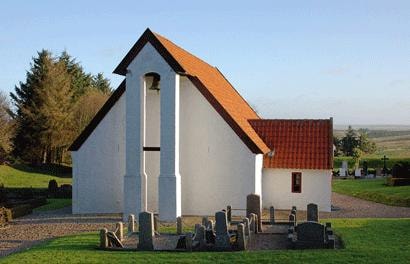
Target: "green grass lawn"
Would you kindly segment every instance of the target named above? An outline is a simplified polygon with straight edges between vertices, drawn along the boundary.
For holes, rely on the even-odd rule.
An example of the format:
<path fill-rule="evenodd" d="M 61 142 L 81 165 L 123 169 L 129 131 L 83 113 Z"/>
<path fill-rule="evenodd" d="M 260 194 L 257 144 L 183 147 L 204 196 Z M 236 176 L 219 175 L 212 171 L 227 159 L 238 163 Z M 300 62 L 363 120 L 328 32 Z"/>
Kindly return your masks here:
<path fill-rule="evenodd" d="M 333 181 L 333 191 L 339 193 L 348 195 L 356 197 L 363 199 L 377 202 L 390 205 L 410 207 L 410 186 L 388 186 L 384 185 L 386 179 L 372 179 L 360 180 L 348 179 L 344 180 L 338 179 Z"/>
<path fill-rule="evenodd" d="M 58 185 L 65 184 L 71 184 L 72 180 L 68 177 L 71 175 L 53 176 L 48 172 L 34 169 L 30 167 L 22 165 L 17 166 L 13 167 L 5 165 L 0 165 L 0 184 L 4 184 L 4 187 L 9 188 L 27 188 L 31 187 L 36 188 L 47 188 L 49 181 L 53 179 L 57 181 Z"/>
<path fill-rule="evenodd" d="M 345 248 L 336 250 L 292 250 L 245 252 L 225 252 L 221 253 L 213 252 L 180 253 L 158 252 L 114 252 L 97 250 L 98 242 L 98 234 L 86 234 L 60 238 L 44 243 L 26 251 L 3 258 L 0 263 L 47 263 L 51 262 L 56 263 L 186 263 L 309 263 L 384 263 L 410 263 L 410 243 L 408 243 L 408 230 L 410 230 L 410 219 L 338 219 L 331 222 L 337 234 L 341 236 L 344 242 Z"/>
<path fill-rule="evenodd" d="M 37 212 L 54 210 L 62 208 L 69 206 L 71 206 L 72 202 L 72 200 L 70 199 L 60 199 L 62 198 L 56 199 L 54 199 L 50 198 L 52 199 L 47 199 L 47 204 L 44 205 L 36 208 L 32 211 L 37 211 Z"/>

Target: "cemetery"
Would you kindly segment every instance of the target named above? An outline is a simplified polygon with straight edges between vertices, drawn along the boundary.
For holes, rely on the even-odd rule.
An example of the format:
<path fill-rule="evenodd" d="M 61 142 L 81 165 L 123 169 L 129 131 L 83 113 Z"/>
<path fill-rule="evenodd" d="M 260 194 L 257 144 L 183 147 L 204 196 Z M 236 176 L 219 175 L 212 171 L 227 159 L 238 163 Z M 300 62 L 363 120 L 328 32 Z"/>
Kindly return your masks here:
<path fill-rule="evenodd" d="M 235 209 L 228 205 L 226 209 L 216 212 L 214 216 L 203 216 L 201 223 L 196 223 L 193 232 L 183 232 L 183 217 L 178 217 L 176 223 L 176 232 L 159 233 L 159 228 L 161 224 L 158 215 L 151 212 L 141 212 L 138 217 L 138 222 L 133 214 L 128 215 L 127 230 L 121 221 L 117 223 L 114 230 L 110 231 L 105 228 L 100 230 L 100 249 L 112 251 L 170 251 L 181 252 L 204 251 L 229 251 L 291 249 L 318 249 L 325 248 L 336 249 L 335 236 L 329 222 L 324 225 L 319 223 L 319 213 L 317 204 L 308 204 L 306 212 L 306 221 L 297 221 L 297 208 L 293 206 L 287 219 L 277 219 L 273 205 L 269 209 L 269 218 L 264 219 L 260 196 L 255 194 L 247 195 L 246 209 Z"/>

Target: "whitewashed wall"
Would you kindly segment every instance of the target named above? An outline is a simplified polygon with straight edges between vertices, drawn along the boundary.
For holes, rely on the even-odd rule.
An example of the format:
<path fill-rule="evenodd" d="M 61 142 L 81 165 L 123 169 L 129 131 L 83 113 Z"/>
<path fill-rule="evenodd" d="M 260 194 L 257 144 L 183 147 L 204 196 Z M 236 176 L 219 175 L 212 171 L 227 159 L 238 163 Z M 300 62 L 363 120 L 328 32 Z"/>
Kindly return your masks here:
<path fill-rule="evenodd" d="M 289 209 L 294 205 L 301 210 L 306 210 L 307 203 L 317 203 L 320 211 L 330 212 L 331 208 L 331 170 L 320 170 L 274 169 L 268 168 L 270 169 L 263 169 L 262 180 L 263 206 L 266 208 L 273 206 L 277 209 Z M 302 193 L 292 193 L 291 188 L 292 172 L 302 172 Z"/>
<path fill-rule="evenodd" d="M 157 91 L 147 90 L 146 97 L 146 147 L 160 147 L 160 95 Z M 160 152 L 156 151 L 146 151 L 145 154 L 146 169 L 147 179 L 147 199 L 148 197 L 147 206 L 148 210 L 158 212 L 158 179 L 160 172 Z"/>
<path fill-rule="evenodd" d="M 246 195 L 253 193 L 260 193 L 261 185 L 260 177 L 262 169 L 262 155 L 254 155 L 207 100 L 187 78 L 181 78 L 180 123 L 180 159 L 181 163 L 180 167 L 182 184 L 182 215 L 213 215 L 216 211 L 231 205 L 235 208 L 246 208 Z"/>
<path fill-rule="evenodd" d="M 120 213 L 123 209 L 123 181 L 125 170 L 125 93 L 121 97 L 106 115 L 88 138 L 78 150 L 72 152 L 73 166 L 73 213 Z"/>

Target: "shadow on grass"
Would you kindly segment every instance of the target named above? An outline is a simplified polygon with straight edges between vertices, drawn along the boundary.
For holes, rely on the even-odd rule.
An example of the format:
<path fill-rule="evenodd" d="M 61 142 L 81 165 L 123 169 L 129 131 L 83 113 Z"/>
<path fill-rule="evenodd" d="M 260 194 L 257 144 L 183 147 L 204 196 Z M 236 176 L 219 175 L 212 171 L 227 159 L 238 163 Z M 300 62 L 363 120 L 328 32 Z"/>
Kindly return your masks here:
<path fill-rule="evenodd" d="M 72 167 L 64 165 L 54 164 L 44 164 L 37 166 L 31 166 L 27 164 L 20 163 L 16 163 L 16 164 L 9 165 L 14 169 L 29 173 L 39 173 L 46 174 L 57 177 L 62 178 L 71 178 L 72 176 Z"/>

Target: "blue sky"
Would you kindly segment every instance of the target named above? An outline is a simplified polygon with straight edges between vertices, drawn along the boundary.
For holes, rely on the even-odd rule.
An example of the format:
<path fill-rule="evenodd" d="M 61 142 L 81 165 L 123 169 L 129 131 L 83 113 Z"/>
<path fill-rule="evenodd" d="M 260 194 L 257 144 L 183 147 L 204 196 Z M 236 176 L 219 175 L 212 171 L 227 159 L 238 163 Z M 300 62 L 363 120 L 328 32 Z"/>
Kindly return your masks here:
<path fill-rule="evenodd" d="M 19 81 L 24 79 L 32 57 L 36 55 L 36 51 L 46 48 L 58 53 L 65 49 L 82 63 L 86 71 L 94 73 L 103 72 L 116 87 L 123 78 L 111 72 L 147 27 L 161 34 L 220 69 L 235 87 L 264 118 L 326 118 L 333 116 L 336 124 L 410 124 L 410 1 L 220 1 L 34 1 L 6 0 L 0 2 L 0 91 L 10 92 Z"/>

